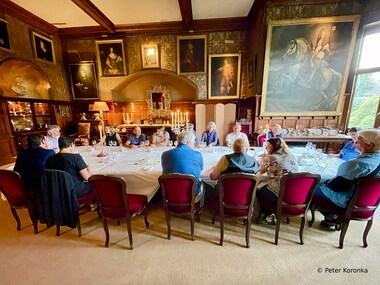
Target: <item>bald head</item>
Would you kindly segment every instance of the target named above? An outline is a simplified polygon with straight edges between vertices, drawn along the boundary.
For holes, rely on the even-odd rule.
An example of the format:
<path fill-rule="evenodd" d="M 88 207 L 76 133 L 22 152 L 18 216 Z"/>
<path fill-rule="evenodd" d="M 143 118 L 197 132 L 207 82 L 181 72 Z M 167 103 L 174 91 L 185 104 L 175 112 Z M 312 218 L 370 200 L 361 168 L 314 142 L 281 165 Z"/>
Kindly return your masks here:
<path fill-rule="evenodd" d="M 247 152 L 248 146 L 243 138 L 239 138 L 235 140 L 232 147 L 234 152 L 237 153 L 243 153 Z"/>

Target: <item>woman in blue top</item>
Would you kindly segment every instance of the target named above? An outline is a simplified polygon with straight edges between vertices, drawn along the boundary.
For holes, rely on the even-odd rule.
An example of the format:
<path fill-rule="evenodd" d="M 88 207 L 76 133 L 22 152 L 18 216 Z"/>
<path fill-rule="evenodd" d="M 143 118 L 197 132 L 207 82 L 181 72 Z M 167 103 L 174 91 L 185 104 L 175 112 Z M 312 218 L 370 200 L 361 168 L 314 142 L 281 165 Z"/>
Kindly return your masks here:
<path fill-rule="evenodd" d="M 357 132 L 361 129 L 353 127 L 348 130 L 348 135 L 351 136 L 352 140 L 346 143 L 344 147 L 342 148 L 338 154 L 333 154 L 329 156 L 333 156 L 338 157 L 346 161 L 353 159 L 360 155 L 360 153 L 355 147 L 355 141 L 356 143 L 358 137 Z"/>
<path fill-rule="evenodd" d="M 201 142 L 206 142 L 207 146 L 211 147 L 212 146 L 217 146 L 218 144 L 218 136 L 216 130 L 216 126 L 215 122 L 211 121 L 208 123 L 207 130 L 204 132 L 203 133 L 201 138 Z"/>

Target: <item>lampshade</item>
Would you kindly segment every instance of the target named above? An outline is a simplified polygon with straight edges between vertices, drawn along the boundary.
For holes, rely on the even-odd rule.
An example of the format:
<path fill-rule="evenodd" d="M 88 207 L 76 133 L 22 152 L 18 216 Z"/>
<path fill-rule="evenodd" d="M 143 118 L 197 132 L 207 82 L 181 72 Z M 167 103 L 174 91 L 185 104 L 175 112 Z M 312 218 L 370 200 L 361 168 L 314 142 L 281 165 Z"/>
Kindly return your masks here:
<path fill-rule="evenodd" d="M 109 110 L 108 106 L 106 102 L 99 101 L 95 101 L 93 106 L 92 111 L 109 111 Z"/>

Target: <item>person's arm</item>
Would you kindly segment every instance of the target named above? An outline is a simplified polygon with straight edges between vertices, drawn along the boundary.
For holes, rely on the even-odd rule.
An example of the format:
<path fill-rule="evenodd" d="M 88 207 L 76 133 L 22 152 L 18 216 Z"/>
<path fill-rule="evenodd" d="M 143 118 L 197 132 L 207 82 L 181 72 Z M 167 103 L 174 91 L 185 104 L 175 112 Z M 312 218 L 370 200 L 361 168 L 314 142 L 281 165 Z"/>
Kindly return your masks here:
<path fill-rule="evenodd" d="M 120 135 L 117 133 L 116 134 L 116 138 L 119 146 L 122 146 L 123 145 L 122 142 Z"/>
<path fill-rule="evenodd" d="M 230 139 L 231 135 L 229 134 L 227 134 L 225 141 L 225 145 L 228 146 L 232 145 L 230 143 Z"/>
<path fill-rule="evenodd" d="M 218 142 L 218 135 L 216 131 L 215 132 L 214 140 L 211 142 L 210 143 L 211 146 L 217 146 Z"/>
<path fill-rule="evenodd" d="M 223 172 L 227 169 L 228 165 L 228 162 L 225 156 L 222 156 L 218 162 L 212 169 L 212 171 L 210 175 L 210 179 L 215 180 L 217 180 L 222 173 Z"/>
<path fill-rule="evenodd" d="M 85 168 L 80 171 L 79 172 L 83 179 L 83 180 L 88 181 L 88 180 L 91 175 L 91 173 L 88 166 L 87 168 Z"/>

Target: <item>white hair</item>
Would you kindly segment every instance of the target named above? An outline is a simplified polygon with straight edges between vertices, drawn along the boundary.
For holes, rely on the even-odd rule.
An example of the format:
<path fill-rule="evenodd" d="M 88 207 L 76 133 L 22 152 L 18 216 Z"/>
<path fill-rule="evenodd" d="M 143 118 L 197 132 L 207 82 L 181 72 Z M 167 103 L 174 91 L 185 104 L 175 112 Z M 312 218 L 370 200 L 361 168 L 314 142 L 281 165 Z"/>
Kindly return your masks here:
<path fill-rule="evenodd" d="M 189 143 L 187 142 L 193 142 L 195 141 L 195 137 L 193 132 L 189 131 L 184 131 L 179 133 L 177 139 L 178 143 L 187 144 Z"/>
<path fill-rule="evenodd" d="M 363 141 L 370 144 L 370 143 L 374 145 L 373 151 L 376 152 L 380 152 L 380 130 L 376 129 L 370 129 L 366 130 L 363 130 L 358 133 L 358 137 L 362 137 Z"/>

